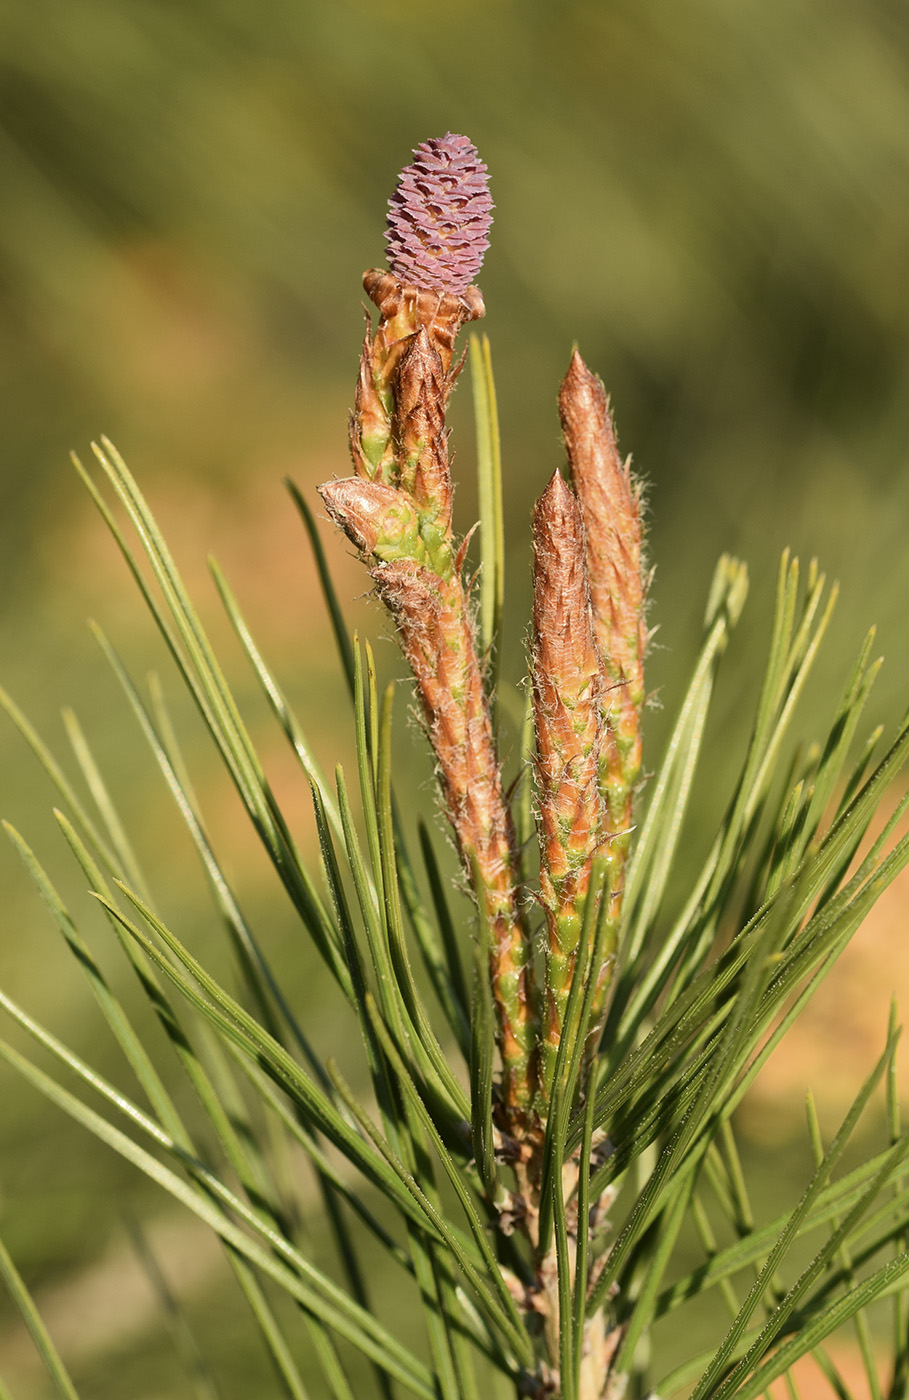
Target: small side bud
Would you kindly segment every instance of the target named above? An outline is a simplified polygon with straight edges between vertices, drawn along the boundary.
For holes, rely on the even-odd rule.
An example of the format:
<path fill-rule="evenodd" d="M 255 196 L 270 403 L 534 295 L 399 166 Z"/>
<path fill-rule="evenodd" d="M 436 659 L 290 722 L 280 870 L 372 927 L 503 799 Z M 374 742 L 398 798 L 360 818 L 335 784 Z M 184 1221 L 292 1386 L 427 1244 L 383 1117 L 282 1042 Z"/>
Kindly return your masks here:
<path fill-rule="evenodd" d="M 401 558 L 420 558 L 423 552 L 417 513 L 407 497 L 392 487 L 357 477 L 323 483 L 318 489 L 331 517 L 344 531 L 353 544 L 364 553 L 383 561 L 389 561 Z"/>
<path fill-rule="evenodd" d="M 349 445 L 354 466 L 359 476 L 383 482 L 388 481 L 394 474 L 394 456 L 391 444 L 391 424 L 388 406 L 379 392 L 370 322 L 368 316 L 356 390 L 354 411 L 351 416 L 349 428 Z"/>

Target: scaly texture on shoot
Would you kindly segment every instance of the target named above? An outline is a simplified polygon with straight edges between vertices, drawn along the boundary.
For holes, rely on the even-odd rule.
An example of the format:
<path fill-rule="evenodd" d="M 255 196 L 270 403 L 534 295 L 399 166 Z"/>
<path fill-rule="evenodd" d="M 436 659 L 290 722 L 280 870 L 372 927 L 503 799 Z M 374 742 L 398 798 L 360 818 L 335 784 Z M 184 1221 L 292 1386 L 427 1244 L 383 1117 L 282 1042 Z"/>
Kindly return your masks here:
<path fill-rule="evenodd" d="M 642 563 L 641 491 L 631 476 L 630 459 L 623 461 L 619 453 L 609 401 L 603 386 L 575 350 L 560 390 L 559 408 L 570 472 L 584 523 L 586 565 L 594 625 L 607 692 L 605 711 L 605 737 L 600 756 L 600 785 L 610 832 L 607 850 L 610 861 L 612 945 L 617 937 L 624 870 L 630 850 L 635 792 L 640 781 L 642 757 L 641 718 L 645 696 L 643 666 L 647 635 L 645 621 L 646 577 Z M 601 970 L 595 1026 L 602 1010 L 608 983 L 608 965 Z"/>
<path fill-rule="evenodd" d="M 545 1008 L 543 1030 L 543 1090 L 550 1091 L 578 949 L 593 859 L 605 836 L 599 777 L 606 734 L 603 717 L 605 682 L 593 626 L 585 558 L 584 527 L 578 502 L 557 471 L 534 510 L 533 700 L 537 750 L 538 818 L 540 842 L 541 894 L 547 921 Z"/>
<path fill-rule="evenodd" d="M 464 869 L 474 886 L 481 885 L 490 938 L 490 972 L 497 1013 L 497 1039 L 503 1066 L 501 1101 L 503 1124 L 509 1131 L 528 1119 L 535 1090 L 534 1029 L 529 985 L 529 940 L 519 912 L 515 831 L 504 794 L 467 592 L 462 577 L 463 550 L 453 538 L 446 407 L 459 366 L 452 367 L 454 341 L 461 324 L 484 315 L 482 296 L 471 282 L 483 261 L 491 207 L 483 167 L 466 138 L 449 136 L 420 146 L 417 161 L 405 171 L 391 202 L 389 256 L 392 272 L 368 270 L 363 284 L 379 311 L 378 326 L 366 331 L 349 440 L 356 476 L 319 487 L 331 516 L 364 555 L 380 597 L 390 611 L 415 678 L 428 733 L 438 765 L 445 811 L 453 827 Z"/>

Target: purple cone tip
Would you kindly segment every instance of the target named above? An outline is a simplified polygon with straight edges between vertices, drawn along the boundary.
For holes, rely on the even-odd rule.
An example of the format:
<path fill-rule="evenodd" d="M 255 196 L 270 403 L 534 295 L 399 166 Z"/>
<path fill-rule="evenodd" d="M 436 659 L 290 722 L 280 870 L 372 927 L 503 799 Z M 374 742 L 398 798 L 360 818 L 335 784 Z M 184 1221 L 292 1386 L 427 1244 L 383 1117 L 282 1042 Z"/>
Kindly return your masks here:
<path fill-rule="evenodd" d="M 487 247 L 493 205 L 488 188 L 487 166 L 480 161 L 476 147 L 464 136 L 450 133 L 427 141 L 414 148 L 415 161 L 402 170 L 397 187 L 390 199 L 386 237 L 388 266 L 400 282 L 421 288 L 463 295 L 479 273 Z"/>

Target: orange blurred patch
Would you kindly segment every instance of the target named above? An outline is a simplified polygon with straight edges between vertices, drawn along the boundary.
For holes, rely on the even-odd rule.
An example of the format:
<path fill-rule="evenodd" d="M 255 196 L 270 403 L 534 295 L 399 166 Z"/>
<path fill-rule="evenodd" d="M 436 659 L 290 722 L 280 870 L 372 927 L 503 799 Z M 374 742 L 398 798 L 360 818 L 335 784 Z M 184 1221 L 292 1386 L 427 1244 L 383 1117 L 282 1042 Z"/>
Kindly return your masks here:
<path fill-rule="evenodd" d="M 210 550 L 217 558 L 255 638 L 280 649 L 321 646 L 322 635 L 330 647 L 329 624 L 311 548 L 297 510 L 281 485 L 283 476 L 299 475 L 300 461 L 271 451 L 249 465 L 248 480 L 242 487 L 224 486 L 190 476 L 159 478 L 145 487 L 145 495 L 178 566 L 187 588 L 207 627 L 220 631 L 223 612 L 205 561 Z M 42 530 L 40 540 L 42 559 L 52 587 L 80 593 L 86 610 L 101 618 L 141 615 L 143 607 L 117 548 L 87 497 L 82 508 Z M 337 591 L 343 603 L 363 596 L 368 580 L 350 548 L 327 523 L 318 496 L 302 481 L 315 513 Z M 307 462 L 307 478 L 318 479 L 332 475 L 329 463 Z M 363 611 L 357 604 L 350 611 L 351 625 Z"/>
<path fill-rule="evenodd" d="M 826 1352 L 854 1400 L 872 1400 L 870 1387 L 859 1350 L 857 1345 L 845 1340 L 835 1342 L 825 1348 Z M 837 1393 L 814 1359 L 806 1356 L 792 1368 L 792 1378 L 796 1386 L 799 1400 L 836 1400 Z M 772 1384 L 766 1393 L 772 1400 L 791 1400 L 791 1394 L 784 1379 L 780 1379 Z M 882 1388 L 886 1394 L 884 1383 L 885 1377 L 881 1376 Z"/>
<path fill-rule="evenodd" d="M 780 1140 L 791 1133 L 793 1116 L 801 1114 L 806 1089 L 810 1087 L 823 1120 L 839 1120 L 884 1046 L 892 996 L 900 1009 L 909 1008 L 909 866 L 884 891 L 795 1025 L 768 1061 L 743 1106 L 741 1122 L 748 1135 L 766 1141 Z M 894 790 L 875 822 L 871 835 L 878 835 L 902 794 Z"/>

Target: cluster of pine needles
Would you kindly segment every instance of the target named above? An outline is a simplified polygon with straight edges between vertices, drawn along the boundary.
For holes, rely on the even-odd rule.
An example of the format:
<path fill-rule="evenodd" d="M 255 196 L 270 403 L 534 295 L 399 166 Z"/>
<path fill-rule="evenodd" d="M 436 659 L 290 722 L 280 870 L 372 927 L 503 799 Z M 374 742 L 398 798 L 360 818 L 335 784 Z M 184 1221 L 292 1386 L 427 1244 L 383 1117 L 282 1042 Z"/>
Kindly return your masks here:
<path fill-rule="evenodd" d="M 408 660 L 462 874 L 457 887 L 427 820 L 412 821 L 395 795 L 394 679 L 382 684 L 370 644 L 348 634 L 311 507 L 291 485 L 314 554 L 352 706 L 357 775 L 326 776 L 217 563 L 211 569 L 229 620 L 313 796 L 318 862 L 304 860 L 216 654 L 147 502 L 110 443 L 94 450 L 101 479 L 76 465 L 140 592 L 301 928 L 335 984 L 363 1059 L 357 1090 L 311 1040 L 220 865 L 159 682 L 144 695 L 101 630 L 95 634 L 200 856 L 237 973 L 233 990 L 214 977 L 160 913 L 82 727 L 66 715 L 79 787 L 8 695 L 0 700 L 60 793 L 56 822 L 195 1095 L 190 1113 L 171 1066 L 160 1068 L 92 951 L 99 933 L 79 927 L 39 858 L 13 826 L 6 827 L 134 1076 L 135 1095 L 123 1092 L 2 992 L 2 1009 L 25 1036 L 0 1043 L 0 1056 L 53 1104 L 151 1179 L 218 1236 L 284 1395 L 479 1400 L 508 1394 L 565 1400 L 690 1396 L 692 1400 L 754 1400 L 784 1376 L 795 1398 L 794 1363 L 811 1355 L 838 1397 L 852 1394 L 824 1344 L 847 1323 L 855 1329 L 872 1400 L 901 1400 L 909 1387 L 909 1137 L 900 1124 L 894 1012 L 880 1057 L 831 1142 L 825 1142 L 809 1098 L 810 1166 L 801 1196 L 769 1221 L 755 1221 L 732 1123 L 740 1103 L 879 896 L 909 861 L 905 798 L 879 816 L 909 751 L 909 724 L 879 758 L 880 731 L 861 737 L 862 715 L 877 668 L 869 634 L 818 742 L 789 751 L 786 732 L 831 618 L 834 596 L 817 570 L 784 556 L 749 741 L 702 867 L 679 862 L 719 667 L 746 601 L 747 571 L 732 557 L 719 560 L 707 603 L 701 647 L 662 757 L 641 787 L 645 577 L 638 489 L 620 456 L 603 386 L 575 355 L 559 398 L 569 469 L 554 476 L 535 507 L 531 673 L 517 784 L 509 786 L 498 763 L 499 699 L 521 693 L 497 675 L 505 582 L 497 406 L 487 339 L 470 339 L 481 513 L 477 596 L 467 587 L 467 544 L 453 535 L 446 407 L 460 364 L 453 354 L 459 328 L 484 310 L 476 288 L 432 290 L 393 271 L 365 277 L 380 318 L 366 335 L 350 437 L 355 475 L 320 488 L 330 514 L 362 555 Z M 0 1246 L 0 1268 L 59 1396 L 78 1392 L 12 1260 Z M 887 1141 L 860 1165 L 842 1169 L 859 1117 L 884 1083 Z M 363 1249 L 398 1274 L 401 1327 L 381 1321 Z M 700 1355 L 679 1351 L 689 1304 L 715 1335 Z M 329 1224 L 331 1258 L 308 1246 L 305 1219 L 315 1211 Z M 309 1162 L 306 1189 L 278 1169 L 282 1143 Z M 469 164 L 464 137 L 435 143 Z"/>

